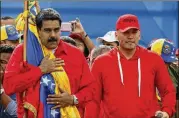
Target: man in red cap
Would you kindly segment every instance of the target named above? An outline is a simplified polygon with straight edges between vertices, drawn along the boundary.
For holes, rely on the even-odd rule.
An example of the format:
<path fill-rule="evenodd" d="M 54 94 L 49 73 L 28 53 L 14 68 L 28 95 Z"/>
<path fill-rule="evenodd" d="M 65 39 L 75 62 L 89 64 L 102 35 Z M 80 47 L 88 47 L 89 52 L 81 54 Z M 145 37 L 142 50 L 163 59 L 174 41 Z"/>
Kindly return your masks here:
<path fill-rule="evenodd" d="M 154 53 L 149 51 L 137 45 L 140 38 L 140 27 L 139 22 L 137 16 L 130 14 L 125 14 L 120 17 L 117 21 L 116 26 L 116 37 L 119 42 L 119 46 L 113 49 L 107 53 L 101 56 L 97 57 L 92 66 L 92 72 L 97 81 L 98 84 L 95 97 L 98 102 L 97 106 L 92 107 L 95 112 L 97 118 L 152 118 L 156 116 L 160 115 L 164 118 L 168 118 L 172 116 L 175 111 L 176 97 L 176 92 L 171 80 L 164 62 L 161 57 Z M 156 95 L 156 86 L 160 93 L 162 101 L 162 108 L 158 103 Z M 100 104 L 101 103 L 102 109 L 100 112 Z"/>

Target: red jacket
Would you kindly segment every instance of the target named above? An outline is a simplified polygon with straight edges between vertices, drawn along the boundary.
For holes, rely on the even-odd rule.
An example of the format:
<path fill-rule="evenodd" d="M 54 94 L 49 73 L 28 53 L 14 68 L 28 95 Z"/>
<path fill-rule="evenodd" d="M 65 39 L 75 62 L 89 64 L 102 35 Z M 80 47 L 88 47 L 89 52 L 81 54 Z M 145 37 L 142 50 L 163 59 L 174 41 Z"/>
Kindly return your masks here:
<path fill-rule="evenodd" d="M 98 84 L 97 89 L 96 98 L 99 102 L 95 110 L 96 117 L 101 118 L 150 118 L 154 117 L 156 111 L 161 110 L 167 112 L 171 116 L 175 111 L 176 96 L 176 92 L 173 85 L 166 67 L 161 57 L 141 47 L 137 47 L 136 51 L 134 55 L 131 59 L 126 59 L 122 53 L 115 48 L 109 52 L 97 58 L 94 63 L 92 67 L 92 72 L 96 79 Z M 160 109 L 156 95 L 156 87 L 158 88 L 162 99 L 162 108 Z M 102 102 L 101 106 L 103 111 L 100 111 L 100 105 L 100 100 Z M 118 63 L 118 58 L 119 59 L 121 64 Z M 100 112 L 100 116 L 98 117 L 99 113 Z M 117 54 L 119 54 L 119 58 L 118 57 Z M 121 67 L 118 66 L 121 65 Z"/>
<path fill-rule="evenodd" d="M 37 67 L 27 64 L 26 64 L 24 68 L 23 59 L 23 45 L 21 44 L 16 48 L 11 57 L 8 64 L 6 69 L 3 87 L 5 88 L 5 92 L 8 94 L 16 93 L 17 95 L 18 111 L 18 118 L 22 118 L 24 114 L 23 101 L 25 100 L 30 101 L 36 105 L 35 107 L 38 109 L 38 115 L 40 118 L 41 114 L 40 111 L 44 110 L 40 108 L 43 106 L 39 104 L 39 95 L 40 97 L 39 91 L 33 91 L 33 87 L 36 83 L 37 84 L 36 86 L 39 90 L 40 84 L 40 78 L 42 75 L 41 70 Z M 88 66 L 84 56 L 83 55 L 77 48 L 73 47 L 62 41 L 60 41 L 59 45 L 55 52 L 55 56 L 58 58 L 62 58 L 65 62 L 65 64 L 64 68 L 69 78 L 71 89 L 72 94 L 75 94 L 79 101 L 79 106 L 77 107 L 79 111 L 82 118 L 83 118 L 85 109 L 85 104 L 90 101 L 91 101 L 94 95 L 92 84 L 94 80 Z M 28 98 L 23 99 L 22 94 L 23 90 L 24 91 L 32 86 L 32 90 L 29 90 L 25 93 L 28 94 Z"/>

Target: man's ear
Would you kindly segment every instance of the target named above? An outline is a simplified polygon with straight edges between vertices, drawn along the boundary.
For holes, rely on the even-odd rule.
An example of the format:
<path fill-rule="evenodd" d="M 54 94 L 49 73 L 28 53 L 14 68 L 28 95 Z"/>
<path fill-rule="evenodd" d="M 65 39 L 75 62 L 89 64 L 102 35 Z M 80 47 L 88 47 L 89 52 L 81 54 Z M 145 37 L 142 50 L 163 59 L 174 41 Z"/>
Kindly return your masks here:
<path fill-rule="evenodd" d="M 119 42 L 118 38 L 119 40 L 118 36 L 119 38 L 118 34 L 119 36 L 119 31 L 115 31 L 115 37 Z"/>
<path fill-rule="evenodd" d="M 141 38 L 141 32 L 139 30 L 139 41 Z"/>
<path fill-rule="evenodd" d="M 39 36 L 39 37 L 40 39 L 40 35 L 39 35 L 41 30 L 40 28 L 37 28 L 37 32 Z"/>

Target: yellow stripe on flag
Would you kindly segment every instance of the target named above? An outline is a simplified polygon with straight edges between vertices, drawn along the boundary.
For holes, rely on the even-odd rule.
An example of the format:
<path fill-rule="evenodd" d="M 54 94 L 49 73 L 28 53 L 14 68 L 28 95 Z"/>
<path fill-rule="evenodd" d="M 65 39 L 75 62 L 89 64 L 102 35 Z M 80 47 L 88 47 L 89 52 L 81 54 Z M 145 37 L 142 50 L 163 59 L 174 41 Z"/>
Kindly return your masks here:
<path fill-rule="evenodd" d="M 56 94 L 60 94 L 59 89 L 59 85 L 61 89 L 62 87 L 62 89 L 70 94 L 71 94 L 71 90 L 70 86 L 69 79 L 65 71 L 62 66 L 58 68 L 64 71 L 57 72 L 53 72 L 51 73 L 54 79 L 55 83 L 56 86 L 55 91 Z M 80 115 L 78 109 L 77 110 L 76 106 L 67 106 L 69 107 L 61 108 L 60 107 L 61 118 L 80 118 Z M 39 39 L 36 26 L 29 24 L 29 28 L 34 34 L 38 39 L 42 49 L 44 56 L 48 56 L 46 55 L 50 54 L 50 59 L 56 58 L 55 57 L 54 55 L 51 50 L 50 52 L 46 47 L 42 45 Z"/>
<path fill-rule="evenodd" d="M 8 38 L 5 26 L 1 26 L 1 41 L 7 39 L 8 39 Z"/>

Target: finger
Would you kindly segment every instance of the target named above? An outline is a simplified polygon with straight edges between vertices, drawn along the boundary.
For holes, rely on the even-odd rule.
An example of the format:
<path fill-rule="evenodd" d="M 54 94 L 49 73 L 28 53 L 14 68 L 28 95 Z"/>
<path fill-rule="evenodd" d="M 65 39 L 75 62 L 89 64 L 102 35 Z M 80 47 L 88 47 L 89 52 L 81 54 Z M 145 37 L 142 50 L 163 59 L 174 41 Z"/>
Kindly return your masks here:
<path fill-rule="evenodd" d="M 60 68 L 61 69 L 57 68 L 55 68 L 51 71 L 54 72 L 63 72 L 64 70 Z"/>
<path fill-rule="evenodd" d="M 55 58 L 55 61 L 59 61 L 64 59 L 59 58 Z"/>
<path fill-rule="evenodd" d="M 63 93 L 65 92 L 59 85 L 58 87 L 60 92 Z"/>
<path fill-rule="evenodd" d="M 48 98 L 58 98 L 62 96 L 59 94 L 50 94 L 49 93 Z"/>
<path fill-rule="evenodd" d="M 64 60 L 55 60 L 55 64 L 64 63 Z"/>
<path fill-rule="evenodd" d="M 47 98 L 47 102 L 59 102 L 59 98 Z"/>
<path fill-rule="evenodd" d="M 66 64 L 63 62 L 61 63 L 56 63 L 55 66 L 56 67 L 64 66 Z"/>
<path fill-rule="evenodd" d="M 76 21 L 79 22 L 80 22 L 80 20 L 77 16 Z"/>
<path fill-rule="evenodd" d="M 47 102 L 47 104 L 54 105 L 61 105 L 60 102 Z"/>
<path fill-rule="evenodd" d="M 51 108 L 52 110 L 58 108 L 62 107 L 60 106 L 62 105 L 57 105 Z"/>

